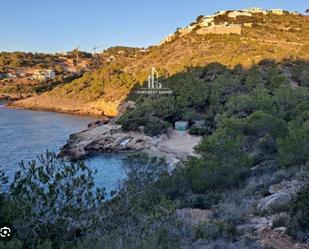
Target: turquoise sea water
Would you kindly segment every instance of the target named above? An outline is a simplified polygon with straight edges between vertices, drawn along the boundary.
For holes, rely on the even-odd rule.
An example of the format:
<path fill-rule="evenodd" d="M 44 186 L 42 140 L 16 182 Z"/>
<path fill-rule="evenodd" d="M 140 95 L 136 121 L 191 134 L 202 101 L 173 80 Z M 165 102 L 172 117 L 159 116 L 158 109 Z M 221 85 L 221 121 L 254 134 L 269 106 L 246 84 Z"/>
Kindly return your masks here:
<path fill-rule="evenodd" d="M 22 160 L 27 161 L 35 159 L 37 155 L 43 153 L 47 150 L 57 152 L 65 143 L 71 134 L 82 130 L 86 128 L 88 123 L 96 120 L 96 118 L 48 112 L 12 109 L 4 107 L 5 102 L 0 102 L 0 166 L 9 177 L 12 177 L 19 168 L 18 163 Z M 119 184 L 125 177 L 125 171 L 122 166 L 122 159 L 121 155 L 102 154 L 91 157 L 84 162 L 92 169 L 97 170 L 95 177 L 96 185 L 103 187 L 108 191 L 118 188 Z"/>

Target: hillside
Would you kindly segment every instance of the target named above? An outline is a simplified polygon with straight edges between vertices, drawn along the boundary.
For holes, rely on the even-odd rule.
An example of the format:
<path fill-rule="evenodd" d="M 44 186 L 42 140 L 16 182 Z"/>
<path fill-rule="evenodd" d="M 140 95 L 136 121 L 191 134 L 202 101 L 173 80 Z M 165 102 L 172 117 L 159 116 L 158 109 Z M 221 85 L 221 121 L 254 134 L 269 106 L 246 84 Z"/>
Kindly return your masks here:
<path fill-rule="evenodd" d="M 249 16 L 240 15 L 233 18 L 229 11 L 218 13 L 214 18 L 214 24 L 223 27 L 241 27 L 241 34 L 216 34 L 207 32 L 207 17 L 200 17 L 188 27 L 178 30 L 164 42 L 160 45 L 150 47 L 146 50 L 136 48 L 131 56 L 120 56 L 126 54 L 125 50 L 117 47 L 110 51 L 109 58 L 100 69 L 87 73 L 80 79 L 61 85 L 50 91 L 39 96 L 14 103 L 14 106 L 38 109 L 47 109 L 59 111 L 87 114 L 115 116 L 118 112 L 118 107 L 136 84 L 141 86 L 147 77 L 150 67 L 154 66 L 160 73 L 162 77 L 168 77 L 187 70 L 187 68 L 206 66 L 213 62 L 217 62 L 231 69 L 238 65 L 248 68 L 266 59 L 280 62 L 286 59 L 293 60 L 300 59 L 309 60 L 309 21 L 307 17 L 293 13 L 276 14 L 272 13 L 253 13 Z"/>
<path fill-rule="evenodd" d="M 11 224 L 17 224 L 16 237 L 1 248 L 71 248 L 158 249 L 309 249 L 309 57 L 308 17 L 279 10 L 267 11 L 252 9 L 240 11 L 224 11 L 208 17 L 200 17 L 186 28 L 180 29 L 163 40 L 161 44 L 147 49 L 116 47 L 104 51 L 98 59 L 102 65 L 100 69 L 86 73 L 80 78 L 68 83 L 63 83 L 37 97 L 16 102 L 16 106 L 97 115 L 116 115 L 120 104 L 124 101 L 127 106 L 121 105 L 122 113 L 115 118 L 99 120 L 89 125 L 87 130 L 72 135 L 59 154 L 48 153 L 31 162 L 28 167 L 22 166 L 22 172 L 17 172 L 8 193 L 5 189 L 5 176 L 0 170 L 0 218 Z M 61 156 L 71 159 L 80 159 L 98 152 L 123 152 L 127 178 L 119 190 L 110 192 L 111 199 L 104 189 L 94 190 L 94 173 L 83 163 L 62 161 Z M 155 66 L 161 74 L 160 83 L 170 90 L 171 94 L 140 95 L 136 90 L 145 80 L 151 66 Z M 189 123 L 188 132 L 174 130 L 175 122 L 180 120 Z"/>
<path fill-rule="evenodd" d="M 79 58 L 78 67 L 76 61 L 76 50 L 70 52 L 64 53 L 49 54 L 39 53 L 13 52 L 0 52 L 0 99 L 14 100 L 28 98 L 26 97 L 36 96 L 44 92 L 49 91 L 61 83 L 65 82 L 69 82 L 81 76 L 83 72 L 97 66 L 93 57 L 93 55 L 82 51 L 78 51 Z"/>

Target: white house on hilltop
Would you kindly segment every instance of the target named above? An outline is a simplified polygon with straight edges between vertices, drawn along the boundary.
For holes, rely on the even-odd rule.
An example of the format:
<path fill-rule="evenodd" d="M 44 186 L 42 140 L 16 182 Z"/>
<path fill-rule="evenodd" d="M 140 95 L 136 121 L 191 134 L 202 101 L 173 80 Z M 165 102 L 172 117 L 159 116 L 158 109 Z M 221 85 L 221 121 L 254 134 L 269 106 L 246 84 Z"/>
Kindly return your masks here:
<path fill-rule="evenodd" d="M 274 14 L 281 15 L 285 14 L 284 13 L 284 10 L 282 9 L 271 9 L 270 12 Z"/>
<path fill-rule="evenodd" d="M 37 80 L 43 81 L 49 79 L 54 79 L 56 75 L 54 71 L 50 69 L 45 69 L 47 70 L 38 70 L 34 73 L 32 77 Z"/>
<path fill-rule="evenodd" d="M 263 10 L 262 8 L 256 7 L 251 7 L 253 8 L 244 9 L 245 12 L 254 13 L 252 14 L 257 13 L 261 13 L 265 15 L 267 14 L 267 11 Z"/>
<path fill-rule="evenodd" d="M 203 35 L 204 34 L 233 34 L 242 35 L 242 27 L 247 27 L 251 28 L 253 24 L 253 19 L 252 21 L 248 18 L 248 21 L 241 24 L 234 24 L 234 21 L 231 21 L 231 23 L 225 22 L 219 18 L 215 21 L 216 17 L 221 15 L 225 15 L 232 19 L 236 19 L 237 17 L 252 17 L 258 14 L 262 14 L 264 15 L 271 14 L 282 15 L 288 13 L 295 15 L 302 15 L 297 12 L 288 12 L 281 9 L 277 9 L 265 10 L 261 8 L 257 7 L 252 7 L 252 8 L 233 10 L 226 10 L 217 12 L 213 15 L 209 15 L 200 17 L 196 22 L 186 27 L 177 30 L 178 34 L 180 37 L 190 33 L 195 30 L 197 34 Z M 175 33 L 172 33 L 162 40 L 159 45 L 172 41 L 175 37 Z"/>

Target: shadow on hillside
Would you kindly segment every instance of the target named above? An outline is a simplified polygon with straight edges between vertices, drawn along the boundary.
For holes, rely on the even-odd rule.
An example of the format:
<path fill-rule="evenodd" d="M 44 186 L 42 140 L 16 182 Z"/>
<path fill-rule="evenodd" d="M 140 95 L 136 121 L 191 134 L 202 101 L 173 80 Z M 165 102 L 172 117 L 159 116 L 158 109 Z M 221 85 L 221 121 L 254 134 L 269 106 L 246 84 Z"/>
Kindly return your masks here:
<path fill-rule="evenodd" d="M 287 78 L 293 86 L 307 86 L 306 81 L 309 81 L 309 61 L 303 60 L 295 60 L 285 59 L 279 62 L 272 60 L 265 59 L 249 68 L 243 67 L 240 63 L 231 69 L 225 65 L 215 62 L 209 64 L 203 67 L 201 66 L 196 67 L 190 66 L 186 67 L 185 70 L 170 76 L 167 74 L 159 77 L 159 82 L 163 83 L 163 87 L 167 87 L 176 90 L 175 96 L 180 93 L 177 90 L 180 79 L 196 79 L 207 84 L 208 83 L 215 82 L 218 78 L 222 77 L 226 80 L 233 80 L 238 79 L 240 86 L 245 84 L 246 77 L 252 75 L 252 77 L 257 76 L 262 76 L 263 85 L 268 85 L 265 81 L 269 80 L 269 76 L 276 74 Z M 136 83 L 125 100 L 127 101 L 136 99 L 136 91 L 141 88 L 147 88 L 147 80 L 142 83 Z M 143 98 L 152 97 L 160 97 L 160 95 L 144 95 Z"/>
<path fill-rule="evenodd" d="M 219 63 L 212 63 L 204 67 L 188 67 L 183 71 L 166 78 L 162 77 L 158 79 L 164 88 L 169 88 L 173 93 L 169 95 L 163 94 L 139 94 L 137 90 L 141 88 L 141 84 L 135 84 L 130 93 L 127 97 L 125 101 L 133 101 L 135 107 L 128 108 L 119 121 L 126 130 L 138 130 L 138 127 L 144 126 L 151 122 L 157 124 L 152 129 L 164 130 L 166 126 L 174 125 L 174 122 L 181 120 L 189 121 L 189 124 L 197 120 L 204 120 L 208 124 L 207 128 L 210 133 L 213 129 L 217 114 L 223 113 L 226 108 L 226 104 L 232 97 L 245 96 L 261 90 L 271 95 L 280 87 L 289 87 L 293 88 L 304 87 L 308 87 L 309 83 L 309 62 L 302 60 L 292 60 L 286 59 L 280 62 L 272 60 L 263 60 L 249 68 L 245 68 L 241 65 L 230 68 Z M 252 111 L 248 102 L 248 107 L 243 110 L 238 115 L 248 116 Z M 142 88 L 147 88 L 147 82 L 143 82 Z"/>

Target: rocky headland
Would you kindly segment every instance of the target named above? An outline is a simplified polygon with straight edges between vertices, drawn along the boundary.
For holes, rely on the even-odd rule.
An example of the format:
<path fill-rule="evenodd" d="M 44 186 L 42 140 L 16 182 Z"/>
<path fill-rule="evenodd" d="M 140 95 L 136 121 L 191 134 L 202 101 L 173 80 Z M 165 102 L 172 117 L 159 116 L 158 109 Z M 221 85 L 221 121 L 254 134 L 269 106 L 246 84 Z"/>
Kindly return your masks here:
<path fill-rule="evenodd" d="M 8 106 L 12 108 L 17 108 L 35 110 L 51 111 L 65 113 L 81 115 L 101 116 L 116 116 L 118 113 L 118 108 L 121 102 L 107 102 L 103 100 L 99 100 L 90 102 L 86 102 L 76 99 L 71 99 L 63 97 L 52 97 L 45 93 L 42 95 L 25 99 L 18 100 L 11 103 Z"/>
<path fill-rule="evenodd" d="M 173 166 L 178 162 L 194 154 L 194 148 L 200 141 L 201 137 L 193 136 L 190 135 L 185 132 L 179 132 L 171 130 L 167 135 L 163 135 L 156 137 L 151 137 L 139 132 L 126 132 L 121 129 L 121 126 L 116 124 L 112 121 L 99 121 L 89 125 L 89 128 L 83 131 L 71 135 L 66 145 L 64 145 L 59 154 L 69 160 L 77 160 L 85 158 L 96 153 L 102 153 L 138 151 L 142 151 L 154 156 L 165 157 L 169 164 Z"/>

